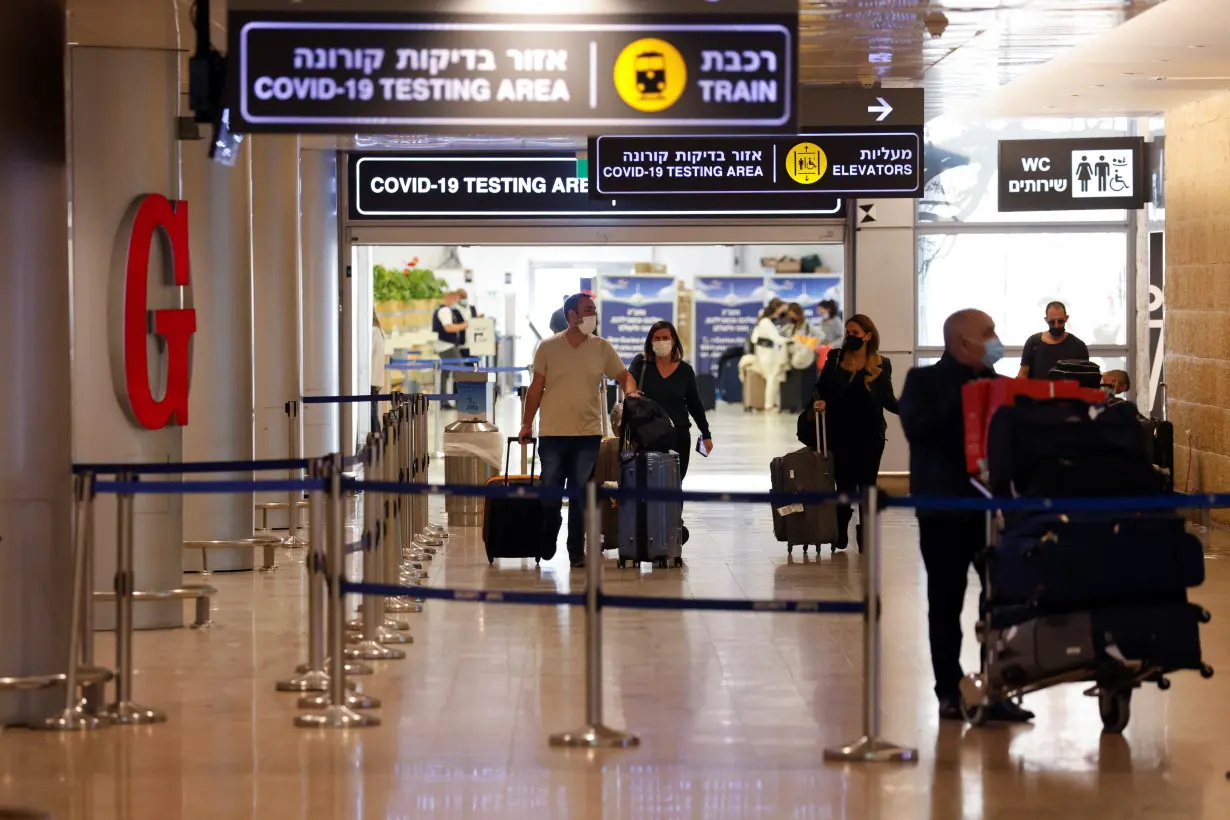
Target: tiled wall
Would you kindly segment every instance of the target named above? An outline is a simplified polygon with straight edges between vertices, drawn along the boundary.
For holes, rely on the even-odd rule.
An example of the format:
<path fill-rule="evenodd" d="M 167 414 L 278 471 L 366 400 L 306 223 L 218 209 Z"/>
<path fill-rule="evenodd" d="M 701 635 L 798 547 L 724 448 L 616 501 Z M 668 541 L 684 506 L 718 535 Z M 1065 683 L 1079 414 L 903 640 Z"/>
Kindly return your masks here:
<path fill-rule="evenodd" d="M 1166 299 L 1165 355 L 1170 417 L 1174 423 L 1176 439 L 1176 478 L 1179 489 L 1230 492 L 1230 92 L 1166 112 Z M 1230 511 L 1222 511 L 1213 517 L 1222 524 L 1230 524 Z"/>

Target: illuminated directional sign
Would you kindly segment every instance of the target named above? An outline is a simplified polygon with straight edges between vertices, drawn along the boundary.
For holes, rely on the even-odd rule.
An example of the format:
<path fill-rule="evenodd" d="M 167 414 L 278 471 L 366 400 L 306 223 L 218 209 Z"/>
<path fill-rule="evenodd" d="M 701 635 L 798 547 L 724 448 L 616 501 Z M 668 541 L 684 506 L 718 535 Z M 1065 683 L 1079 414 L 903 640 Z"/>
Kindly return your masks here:
<path fill-rule="evenodd" d="M 233 131 L 307 132 L 482 131 L 579 133 L 587 129 L 723 131 L 791 131 L 796 127 L 795 96 L 797 15 L 768 14 L 705 18 L 665 15 L 627 15 L 560 22 L 544 17 L 445 17 L 314 14 L 274 15 L 235 11 L 229 15 Z"/>
<path fill-rule="evenodd" d="M 801 135 L 729 136 L 603 136 L 590 140 L 591 194 L 601 197 L 629 195 L 695 195 L 796 194 L 865 195 L 879 197 L 921 197 L 922 139 L 917 130 L 831 132 Z"/>

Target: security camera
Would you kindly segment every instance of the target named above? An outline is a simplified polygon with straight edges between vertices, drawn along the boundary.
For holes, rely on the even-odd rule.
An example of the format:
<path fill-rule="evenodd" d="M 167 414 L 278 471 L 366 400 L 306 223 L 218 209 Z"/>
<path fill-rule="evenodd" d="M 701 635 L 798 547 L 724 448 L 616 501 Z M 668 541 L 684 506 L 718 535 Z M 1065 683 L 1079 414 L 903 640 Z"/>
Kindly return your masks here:
<path fill-rule="evenodd" d="M 949 25 L 949 21 L 947 17 L 943 12 L 935 11 L 928 11 L 923 18 L 924 25 L 931 37 L 937 38 L 943 35 Z"/>

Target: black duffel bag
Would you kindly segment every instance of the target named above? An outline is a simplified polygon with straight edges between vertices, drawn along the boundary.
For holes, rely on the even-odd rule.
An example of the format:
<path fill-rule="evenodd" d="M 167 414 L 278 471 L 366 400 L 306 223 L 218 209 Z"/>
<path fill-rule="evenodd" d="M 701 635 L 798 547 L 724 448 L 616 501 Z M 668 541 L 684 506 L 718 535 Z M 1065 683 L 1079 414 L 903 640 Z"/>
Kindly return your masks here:
<path fill-rule="evenodd" d="M 1091 361 L 1083 360 L 1066 359 L 1058 361 L 1048 374 L 1049 380 L 1055 381 L 1066 380 L 1076 381 L 1083 387 L 1098 389 L 1101 385 L 1101 371 L 1099 365 Z"/>
<path fill-rule="evenodd" d="M 631 449 L 638 451 L 651 451 L 666 452 L 678 448 L 678 438 L 674 424 L 666 410 L 655 401 L 642 395 L 624 397 L 621 423 L 624 440 Z"/>
<path fill-rule="evenodd" d="M 1150 495 L 1162 491 L 1161 477 L 1148 456 L 1135 405 L 1128 401 L 1103 407 L 1072 400 L 1057 399 L 1037 401 L 1019 396 L 1014 405 L 1000 408 L 991 420 L 987 447 L 991 489 L 997 496 L 1084 497 Z"/>

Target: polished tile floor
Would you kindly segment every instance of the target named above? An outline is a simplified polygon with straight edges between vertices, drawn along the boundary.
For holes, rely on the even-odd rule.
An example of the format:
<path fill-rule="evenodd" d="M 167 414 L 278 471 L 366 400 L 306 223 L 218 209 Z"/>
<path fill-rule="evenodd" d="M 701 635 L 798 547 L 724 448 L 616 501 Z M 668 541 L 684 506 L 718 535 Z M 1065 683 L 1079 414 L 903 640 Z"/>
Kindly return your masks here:
<path fill-rule="evenodd" d="M 823 748 L 859 736 L 862 691 L 860 621 L 847 616 L 609 610 L 606 615 L 606 721 L 640 735 L 639 749 L 597 753 L 548 749 L 548 734 L 579 726 L 583 718 L 583 629 L 579 610 L 434 602 L 412 620 L 415 640 L 406 660 L 382 663 L 362 687 L 383 700 L 382 727 L 346 732 L 294 729 L 295 696 L 276 693 L 272 685 L 303 658 L 303 553 L 285 552 L 275 575 L 216 575 L 215 628 L 137 634 L 136 697 L 170 714 L 168 725 L 67 736 L 12 730 L 0 733 L 0 805 L 43 809 L 57 818 L 535 818 L 782 818 L 918 820 L 1069 818 L 1208 820 L 1229 817 L 1230 719 L 1230 565 L 1219 548 L 1211 549 L 1208 583 L 1193 596 L 1216 614 L 1204 633 L 1207 660 L 1226 672 L 1207 682 L 1192 674 L 1177 674 L 1170 692 L 1147 688 L 1136 695 L 1133 722 L 1123 737 L 1101 737 L 1096 705 L 1071 686 L 1029 698 L 1039 716 L 1034 726 L 972 730 L 937 720 L 930 688 L 922 569 L 910 516 L 885 516 L 883 734 L 920 751 L 917 765 L 827 765 Z M 773 540 L 767 509 L 706 505 L 689 508 L 688 566 L 681 570 L 603 570 L 608 592 L 687 597 L 854 598 L 861 583 L 859 555 L 788 556 Z M 766 488 L 769 456 L 792 447 L 793 420 L 721 408 L 714 424 L 717 450 L 708 461 L 694 457 L 690 488 Z M 579 590 L 583 582 L 560 557 L 540 569 L 511 560 L 489 567 L 474 531 L 458 531 L 430 569 L 430 583 L 452 587 Z M 102 635 L 99 657 L 111 657 L 112 636 Z"/>

